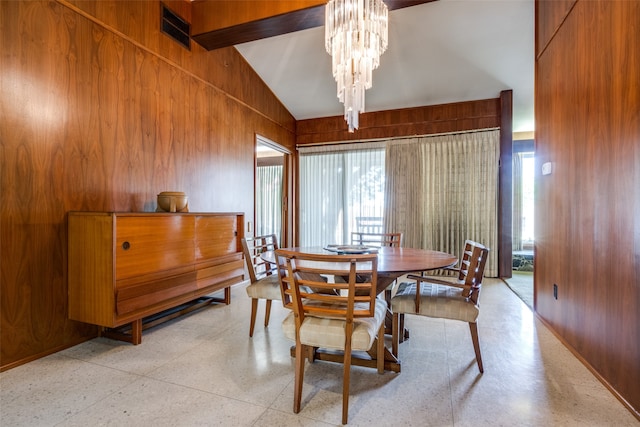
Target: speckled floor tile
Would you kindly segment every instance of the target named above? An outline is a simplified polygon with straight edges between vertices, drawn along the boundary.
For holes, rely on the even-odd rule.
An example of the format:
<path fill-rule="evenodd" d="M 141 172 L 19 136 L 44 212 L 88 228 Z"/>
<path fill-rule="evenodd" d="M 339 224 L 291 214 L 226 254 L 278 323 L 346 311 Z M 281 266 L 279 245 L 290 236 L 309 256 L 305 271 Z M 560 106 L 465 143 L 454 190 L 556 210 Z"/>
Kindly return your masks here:
<path fill-rule="evenodd" d="M 58 354 L 54 354 L 4 372 L 0 376 L 0 426 L 52 426 L 105 399 L 139 379 L 136 375 L 69 358 Z"/>
<path fill-rule="evenodd" d="M 283 337 L 271 341 L 254 336 L 255 341 L 237 333 L 233 335 L 243 337 L 236 341 L 223 338 L 215 339 L 192 349 L 187 353 L 150 373 L 148 376 L 164 381 L 214 393 L 258 405 L 268 407 L 292 380 L 292 362 L 287 350 L 291 345 Z M 194 365 L 200 368 L 193 369 Z"/>
<path fill-rule="evenodd" d="M 274 301 L 269 328 L 263 327 L 264 301 L 260 305 L 253 339 L 248 337 L 250 304 L 243 285 L 233 286 L 231 305 L 215 305 L 143 332 L 142 344 L 137 346 L 100 337 L 0 374 L 0 425 L 5 426 L 233 426 L 341 426 L 342 390 L 342 365 L 319 361 L 306 364 L 301 412 L 293 414 L 294 362 L 289 353 L 292 342 L 284 338 L 280 324 L 288 312 Z M 572 355 L 505 284 L 498 280 L 487 280 L 483 286 L 478 326 L 485 373 L 478 370 L 467 323 L 413 316 L 405 317 L 411 337 L 398 348 L 403 372 L 378 374 L 375 369 L 352 367 L 348 425 L 373 427 L 386 426 L 640 426 L 635 417 Z"/>
<path fill-rule="evenodd" d="M 70 427 L 74 426 L 83 427 L 91 425 L 136 426 L 215 426 L 252 425 L 262 414 L 266 408 L 250 404 L 189 388 L 147 378 L 142 378 L 63 422 L 59 426 Z"/>

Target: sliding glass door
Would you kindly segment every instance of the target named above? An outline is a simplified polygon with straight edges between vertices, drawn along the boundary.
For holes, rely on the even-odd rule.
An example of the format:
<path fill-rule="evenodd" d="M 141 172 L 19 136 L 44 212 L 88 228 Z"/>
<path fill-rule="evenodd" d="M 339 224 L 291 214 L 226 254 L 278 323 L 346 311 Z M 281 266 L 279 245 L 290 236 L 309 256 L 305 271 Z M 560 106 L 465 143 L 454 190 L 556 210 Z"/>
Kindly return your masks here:
<path fill-rule="evenodd" d="M 326 148 L 319 151 L 301 151 L 300 160 L 300 246 L 321 246 L 329 244 L 350 244 L 350 232 L 357 230 L 358 224 L 363 218 L 378 219 L 382 223 L 384 204 L 384 169 L 385 153 L 383 148 L 373 148 L 348 151 Z"/>
<path fill-rule="evenodd" d="M 534 188 L 535 154 L 532 140 L 524 140 L 522 141 L 514 141 L 513 146 L 513 224 L 512 232 L 513 240 L 513 270 L 526 271 L 533 271 L 534 255 Z"/>

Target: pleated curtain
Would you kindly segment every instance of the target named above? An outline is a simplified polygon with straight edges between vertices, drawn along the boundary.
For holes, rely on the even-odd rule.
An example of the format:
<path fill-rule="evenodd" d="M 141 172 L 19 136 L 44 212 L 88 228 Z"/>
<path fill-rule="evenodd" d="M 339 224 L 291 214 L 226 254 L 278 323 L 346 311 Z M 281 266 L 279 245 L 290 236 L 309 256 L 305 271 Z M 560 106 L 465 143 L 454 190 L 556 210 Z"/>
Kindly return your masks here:
<path fill-rule="evenodd" d="M 499 130 L 491 130 L 456 134 L 438 135 L 388 141 L 385 162 L 385 205 L 384 214 L 386 230 L 400 231 L 404 233 L 404 246 L 438 250 L 460 256 L 465 240 L 470 239 L 483 244 L 491 249 L 485 271 L 485 276 L 496 277 L 498 273 L 497 262 L 498 235 L 497 230 L 498 177 L 499 157 Z"/>

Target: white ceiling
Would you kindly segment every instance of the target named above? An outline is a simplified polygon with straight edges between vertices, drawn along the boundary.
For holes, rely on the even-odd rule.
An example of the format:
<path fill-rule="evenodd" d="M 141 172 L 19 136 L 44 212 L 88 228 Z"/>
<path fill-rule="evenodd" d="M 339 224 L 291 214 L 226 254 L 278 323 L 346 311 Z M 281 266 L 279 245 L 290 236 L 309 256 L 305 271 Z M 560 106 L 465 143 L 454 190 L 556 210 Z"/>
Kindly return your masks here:
<path fill-rule="evenodd" d="M 366 112 L 376 111 L 500 97 L 501 90 L 513 89 L 513 132 L 525 132 L 534 131 L 533 89 L 534 83 L 534 0 L 439 0 L 434 2 L 392 11 L 389 15 L 389 47 L 381 58 L 381 66 L 373 73 L 373 87 L 366 92 Z M 273 92 L 297 120 L 342 115 L 343 109 L 336 96 L 336 86 L 331 69 L 331 59 L 324 46 L 324 26 L 235 46 Z"/>

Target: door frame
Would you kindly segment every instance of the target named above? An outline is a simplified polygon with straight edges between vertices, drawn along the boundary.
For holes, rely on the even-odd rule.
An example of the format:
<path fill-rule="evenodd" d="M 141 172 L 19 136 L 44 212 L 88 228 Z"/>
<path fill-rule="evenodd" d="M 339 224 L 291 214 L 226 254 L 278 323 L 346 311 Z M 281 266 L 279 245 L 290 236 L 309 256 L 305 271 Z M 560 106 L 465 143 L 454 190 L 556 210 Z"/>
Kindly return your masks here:
<path fill-rule="evenodd" d="M 274 141 L 273 141 L 256 133 L 255 139 L 254 162 L 254 197 L 253 216 L 254 230 L 257 225 L 257 216 L 256 212 L 257 200 L 257 178 L 258 156 L 258 146 L 265 146 L 272 150 L 282 153 L 283 157 L 282 194 L 282 198 L 281 202 L 282 212 L 281 236 L 279 236 L 279 246 L 284 247 L 290 246 L 293 241 L 293 219 L 292 198 L 291 196 L 293 188 L 292 171 L 292 162 L 293 154 L 290 150 Z"/>

